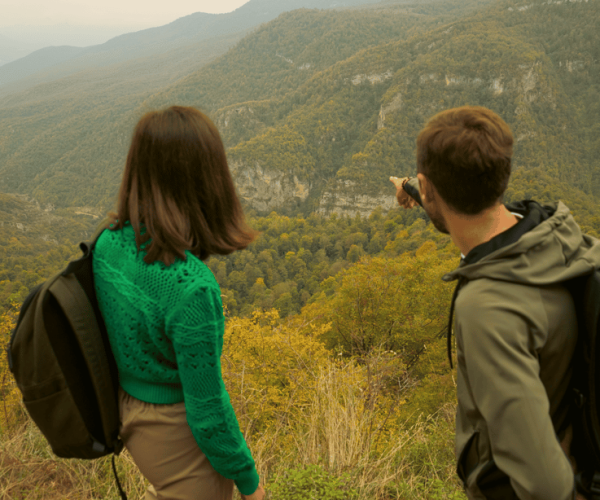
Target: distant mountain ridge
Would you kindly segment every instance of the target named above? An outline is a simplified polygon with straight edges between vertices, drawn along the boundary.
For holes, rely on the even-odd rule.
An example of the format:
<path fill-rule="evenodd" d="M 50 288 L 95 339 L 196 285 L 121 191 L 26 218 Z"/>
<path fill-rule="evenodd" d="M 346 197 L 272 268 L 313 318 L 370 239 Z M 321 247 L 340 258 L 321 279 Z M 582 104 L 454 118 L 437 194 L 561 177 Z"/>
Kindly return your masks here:
<path fill-rule="evenodd" d="M 0 192 L 25 192 L 44 203 L 48 193 L 58 205 L 74 202 L 71 193 L 73 184 L 82 187 L 76 197 L 87 200 L 83 205 L 111 204 L 115 184 L 119 179 L 131 130 L 136 120 L 147 108 L 152 92 L 148 90 L 148 80 L 170 77 L 171 71 L 183 66 L 161 56 L 150 58 L 142 65 L 139 59 L 122 65 L 118 73 L 99 68 L 41 85 L 0 96 Z M 377 29 L 381 19 L 393 30 L 385 32 L 370 27 L 362 32 L 368 37 L 360 39 L 335 27 L 338 15 L 358 22 L 366 16 L 363 12 L 334 14 L 326 11 L 316 17 L 323 20 L 311 28 L 309 21 L 303 29 L 303 35 L 312 38 L 311 47 L 332 63 L 349 56 L 357 49 L 395 38 L 407 30 L 402 16 L 390 18 L 388 13 L 370 14 L 367 18 Z M 275 24 L 277 33 L 273 35 L 283 40 L 288 32 L 296 28 L 294 13 L 290 17 L 286 14 Z M 355 47 L 347 46 L 342 49 L 336 41 L 341 36 L 355 40 Z M 322 47 L 313 39 L 333 32 L 333 38 L 327 39 Z M 270 37 L 269 25 L 265 25 L 253 36 L 261 38 L 265 34 Z M 192 58 L 206 51 L 206 42 L 191 51 Z M 411 27 L 424 16 L 411 16 Z M 264 79 L 264 74 L 259 66 L 257 77 Z M 191 60 L 184 67 L 189 66 L 202 63 Z M 283 59 L 276 57 L 277 62 L 288 65 Z M 244 85 L 238 80 L 234 85 Z"/>
<path fill-rule="evenodd" d="M 20 87 L 55 80 L 84 70 L 112 65 L 144 57 L 154 57 L 186 46 L 190 44 L 243 32 L 275 18 L 284 12 L 300 8 L 339 8 L 374 3 L 379 0 L 252 0 L 228 14 L 217 14 L 195 13 L 176 20 L 166 25 L 125 34 L 115 37 L 103 44 L 79 49 L 72 47 L 56 47 L 41 49 L 23 58 L 0 67 L 0 88 L 8 84 L 18 82 Z M 40 77 L 27 82 L 21 80 L 46 70 Z"/>
<path fill-rule="evenodd" d="M 76 47 L 66 46 L 60 46 L 58 47 L 49 47 L 40 49 L 33 52 L 24 57 L 12 62 L 10 62 L 0 67 L 0 85 L 6 83 L 15 82 L 27 77 L 34 73 L 45 70 L 47 68 L 60 64 L 73 58 L 82 53 L 85 49 Z"/>
<path fill-rule="evenodd" d="M 18 42 L 0 34 L 0 66 L 9 62 L 13 60 L 18 59 L 27 55 L 28 51 L 26 47 Z"/>

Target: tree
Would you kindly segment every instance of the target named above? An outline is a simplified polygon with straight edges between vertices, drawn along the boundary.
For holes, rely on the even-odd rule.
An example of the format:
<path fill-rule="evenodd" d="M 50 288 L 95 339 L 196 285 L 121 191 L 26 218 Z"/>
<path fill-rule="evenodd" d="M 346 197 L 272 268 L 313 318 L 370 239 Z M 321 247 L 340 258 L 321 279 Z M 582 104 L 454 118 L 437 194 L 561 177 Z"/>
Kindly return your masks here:
<path fill-rule="evenodd" d="M 352 244 L 347 254 L 346 258 L 349 262 L 354 263 L 356 263 L 364 253 L 364 251 L 362 245 L 358 245 Z"/>
<path fill-rule="evenodd" d="M 407 366 L 418 356 L 424 344 L 432 339 L 444 328 L 451 294 L 451 287 L 441 281 L 441 276 L 455 266 L 455 261 L 441 261 L 437 255 L 435 244 L 429 242 L 422 246 L 415 257 L 406 255 L 392 259 L 378 258 L 364 258 L 358 263 L 325 282 L 324 287 L 334 291 L 328 299 L 322 297 L 309 307 L 312 314 L 320 318 L 319 322 L 331 324 L 326 337 L 329 348 L 341 348 L 349 355 L 365 356 L 374 349 L 379 348 L 400 353 Z"/>

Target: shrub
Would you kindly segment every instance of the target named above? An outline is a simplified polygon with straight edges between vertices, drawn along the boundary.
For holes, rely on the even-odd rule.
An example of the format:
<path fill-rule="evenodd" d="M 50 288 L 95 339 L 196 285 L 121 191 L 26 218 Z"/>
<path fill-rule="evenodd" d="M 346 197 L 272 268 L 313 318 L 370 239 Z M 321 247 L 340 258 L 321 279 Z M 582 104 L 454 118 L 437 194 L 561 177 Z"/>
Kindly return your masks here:
<path fill-rule="evenodd" d="M 357 491 L 349 486 L 350 482 L 349 474 L 345 473 L 340 477 L 334 475 L 328 472 L 320 465 L 309 465 L 304 468 L 286 470 L 282 475 L 276 475 L 274 481 L 269 488 L 271 500 L 350 500 L 357 499 L 358 495 Z"/>

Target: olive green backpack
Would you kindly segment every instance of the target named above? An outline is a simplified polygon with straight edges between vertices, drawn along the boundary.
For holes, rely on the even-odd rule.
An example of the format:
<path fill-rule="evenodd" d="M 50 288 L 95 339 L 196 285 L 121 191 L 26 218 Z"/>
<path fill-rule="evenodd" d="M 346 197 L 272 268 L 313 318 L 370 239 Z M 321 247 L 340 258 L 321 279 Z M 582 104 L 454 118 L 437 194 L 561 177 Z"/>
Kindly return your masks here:
<path fill-rule="evenodd" d="M 9 365 L 23 397 L 23 403 L 32 419 L 44 435 L 58 457 L 92 459 L 113 453 L 113 469 L 121 497 L 127 499 L 116 476 L 114 456 L 119 454 L 123 446 L 119 436 L 118 383 L 117 369 L 108 340 L 105 325 L 96 300 L 92 269 L 94 241 L 91 245 L 81 243 L 82 257 L 70 263 L 65 270 L 33 289 L 24 301 L 7 350 Z"/>

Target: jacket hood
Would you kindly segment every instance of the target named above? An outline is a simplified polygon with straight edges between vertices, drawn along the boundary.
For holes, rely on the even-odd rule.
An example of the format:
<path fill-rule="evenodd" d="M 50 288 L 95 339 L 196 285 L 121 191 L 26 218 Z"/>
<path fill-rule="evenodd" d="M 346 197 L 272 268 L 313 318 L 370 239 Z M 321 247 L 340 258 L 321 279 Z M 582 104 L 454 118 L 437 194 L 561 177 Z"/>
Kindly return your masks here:
<path fill-rule="evenodd" d="M 527 202 L 513 206 L 506 206 L 509 210 L 523 213 L 527 219 L 536 210 L 543 221 L 524 234 L 516 241 L 496 250 L 472 264 L 462 263 L 456 270 L 444 276 L 444 281 L 451 281 L 461 277 L 469 281 L 484 278 L 538 286 L 554 284 L 590 273 L 594 269 L 600 267 L 600 241 L 582 233 L 566 205 L 560 202 L 544 207 L 535 202 Z"/>

